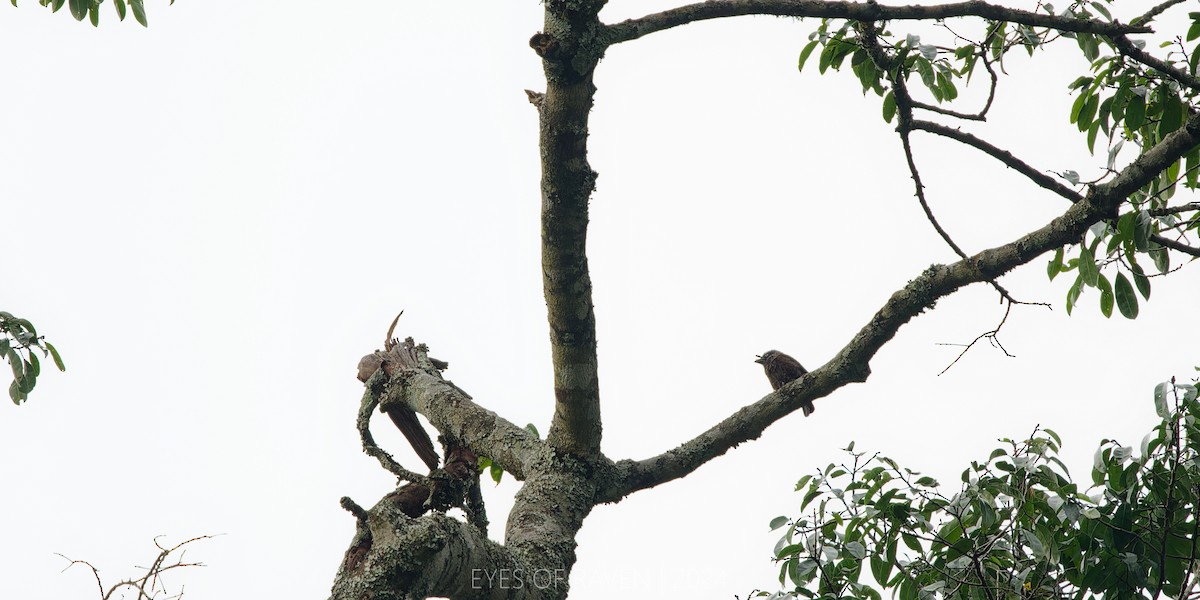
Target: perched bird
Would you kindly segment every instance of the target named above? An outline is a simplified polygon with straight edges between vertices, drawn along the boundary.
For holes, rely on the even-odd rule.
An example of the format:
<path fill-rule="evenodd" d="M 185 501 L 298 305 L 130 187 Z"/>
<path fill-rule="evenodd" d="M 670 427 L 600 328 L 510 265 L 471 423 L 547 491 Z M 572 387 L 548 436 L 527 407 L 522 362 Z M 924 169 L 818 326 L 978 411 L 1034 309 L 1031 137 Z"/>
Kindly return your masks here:
<path fill-rule="evenodd" d="M 776 350 L 769 350 L 757 358 L 755 362 L 763 365 L 767 377 L 773 389 L 777 390 L 788 382 L 798 379 L 809 372 L 796 360 L 790 356 Z M 801 407 L 805 416 L 810 415 L 815 410 L 811 402 L 806 402 Z"/>

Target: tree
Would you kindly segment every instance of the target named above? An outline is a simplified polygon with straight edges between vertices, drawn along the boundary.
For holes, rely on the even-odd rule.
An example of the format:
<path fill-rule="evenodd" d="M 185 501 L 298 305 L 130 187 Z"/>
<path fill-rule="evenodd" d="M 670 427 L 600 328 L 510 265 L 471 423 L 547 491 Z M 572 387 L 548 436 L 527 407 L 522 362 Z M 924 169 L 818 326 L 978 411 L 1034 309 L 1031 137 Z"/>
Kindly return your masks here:
<path fill-rule="evenodd" d="M 937 596 L 949 598 L 1082 598 L 1193 597 L 1198 582 L 1200 485 L 1200 429 L 1196 427 L 1197 385 L 1169 381 L 1155 387 L 1154 402 L 1161 421 L 1136 449 L 1106 438 L 1097 449 L 1091 475 L 1092 495 L 1072 479 L 1066 466 L 1057 456 L 1062 440 L 1053 430 L 1039 428 L 1023 442 L 1007 439 L 984 460 L 974 461 L 961 473 L 962 489 L 946 495 L 935 479 L 902 467 L 886 456 L 857 452 L 849 445 L 850 461 L 801 478 L 795 489 L 805 492 L 801 507 L 813 508 L 795 521 L 780 516 L 771 524 L 776 528 L 788 525 L 775 550 L 782 563 L 780 580 L 796 586 L 786 597 L 881 598 L 874 585 L 890 590 L 904 600 Z M 868 565 L 874 586 L 862 582 L 863 565 Z"/>
<path fill-rule="evenodd" d="M 500 545 L 488 539 L 481 509 L 471 506 L 470 483 L 429 506 L 466 505 L 469 523 L 437 513 L 411 518 L 411 494 L 392 493 L 367 511 L 348 499 L 343 504 L 357 517 L 358 529 L 333 587 L 333 598 L 455 597 L 564 598 L 574 558 L 575 537 L 592 508 L 685 476 L 805 405 L 870 376 L 870 361 L 904 324 L 967 284 L 988 283 L 1009 307 L 1023 305 L 997 278 L 1050 252 L 1049 276 L 1076 272 L 1066 305 L 1071 312 L 1088 286 L 1099 290 L 1101 311 L 1136 318 L 1139 299 L 1149 299 L 1151 278 L 1171 272 L 1171 255 L 1199 256 L 1185 236 L 1197 228 L 1197 204 L 1169 204 L 1178 186 L 1194 189 L 1200 148 L 1200 118 L 1192 108 L 1200 85 L 1195 73 L 1200 50 L 1186 47 L 1183 34 L 1157 58 L 1134 36 L 1153 33 L 1151 23 L 1182 2 L 1168 1 L 1124 23 L 1111 18 L 1106 4 L 1077 2 L 1058 12 L 1048 5 L 1029 12 L 982 3 L 895 7 L 869 3 L 732 0 L 694 4 L 610 25 L 598 18 L 604 1 L 546 1 L 544 28 L 529 41 L 544 64 L 546 91 L 528 93 L 540 119 L 543 279 L 554 371 L 554 416 L 545 440 L 493 413 L 441 376 L 441 366 L 423 345 L 410 340 L 364 358 L 360 376 L 368 386 L 360 409 L 360 433 L 376 404 L 388 412 L 411 410 L 428 417 L 449 450 L 466 449 L 523 481 Z M 587 161 L 588 124 L 595 90 L 592 77 L 608 48 L 697 21 L 747 15 L 820 18 L 822 23 L 800 57 L 801 67 L 819 48 L 819 70 L 840 69 L 847 57 L 864 90 L 879 96 L 884 120 L 895 123 L 917 198 L 932 226 L 962 260 L 947 265 L 935 264 L 902 285 L 828 363 L 739 410 L 696 437 L 663 454 L 640 460 L 613 460 L 600 453 L 601 427 L 592 289 L 587 260 L 588 202 L 598 177 Z M 975 113 L 945 108 L 982 65 L 993 92 L 1011 50 L 1036 51 L 1063 38 L 1075 40 L 1094 71 L 1071 83 L 1079 99 L 1070 116 L 1093 148 L 1098 139 L 1110 140 L 1107 160 L 1096 179 L 1085 182 L 1074 172 L 1052 177 L 978 135 L 916 116 L 927 113 L 959 123 L 986 120 L 990 99 Z M 1071 204 L 1047 224 L 1000 246 L 969 255 L 939 223 L 926 200 L 910 137 L 914 131 L 942 136 L 988 156 Z M 435 473 L 428 478 L 401 468 L 364 433 L 364 447 L 392 472 L 431 499 L 463 480 L 453 473 Z M 909 86 L 920 80 L 934 102 L 919 100 Z M 924 43 L 927 30 L 944 33 L 947 43 Z M 891 29 L 910 22 L 925 27 L 912 33 Z M 1200 36 L 1200 24 L 1191 25 L 1186 42 Z M 1149 274 L 1142 263 L 1153 264 L 1159 273 Z M 1120 154 L 1128 145 L 1136 156 Z"/>

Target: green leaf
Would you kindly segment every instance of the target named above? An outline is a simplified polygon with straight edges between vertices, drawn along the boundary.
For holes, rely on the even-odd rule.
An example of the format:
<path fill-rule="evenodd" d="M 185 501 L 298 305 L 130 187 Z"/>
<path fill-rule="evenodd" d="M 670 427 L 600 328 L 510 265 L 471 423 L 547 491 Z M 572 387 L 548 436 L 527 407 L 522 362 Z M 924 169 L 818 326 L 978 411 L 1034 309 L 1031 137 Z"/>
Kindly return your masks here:
<path fill-rule="evenodd" d="M 1131 283 L 1123 273 L 1118 273 L 1115 286 L 1115 297 L 1116 303 L 1121 314 L 1128 319 L 1136 319 L 1139 311 L 1138 302 Z"/>
<path fill-rule="evenodd" d="M 866 62 L 869 62 L 869 57 L 866 51 L 863 48 L 859 48 L 853 52 L 851 58 L 851 66 L 856 67 Z"/>
<path fill-rule="evenodd" d="M 1166 274 L 1169 270 L 1169 257 L 1167 251 L 1163 246 L 1155 245 L 1149 250 L 1149 254 L 1159 272 Z"/>
<path fill-rule="evenodd" d="M 1148 300 L 1150 296 L 1151 288 L 1150 280 L 1139 265 L 1131 260 L 1131 268 L 1134 278 L 1134 283 L 1144 299 Z"/>
<path fill-rule="evenodd" d="M 1167 404 L 1167 394 L 1171 387 L 1170 382 L 1162 382 L 1155 387 L 1153 396 L 1156 413 L 1161 419 L 1167 419 L 1170 415 L 1170 411 Z"/>
<path fill-rule="evenodd" d="M 883 100 L 882 107 L 882 115 L 886 122 L 890 123 L 894 117 L 897 109 L 895 98 L 892 91 L 888 91 Z"/>
<path fill-rule="evenodd" d="M 1080 96 L 1073 107 L 1071 122 L 1076 123 L 1080 131 L 1085 131 L 1089 128 L 1098 106 L 1097 96 L 1085 94 Z"/>
<path fill-rule="evenodd" d="M 525 430 L 530 433 L 536 438 L 540 439 L 539 433 L 535 425 L 531 423 L 529 423 L 524 426 Z"/>
<path fill-rule="evenodd" d="M 1114 302 L 1114 295 L 1113 290 L 1106 276 L 1102 275 L 1098 275 L 1098 287 L 1100 291 L 1100 308 L 1102 313 L 1106 318 L 1110 318 L 1112 314 Z"/>
<path fill-rule="evenodd" d="M 143 4 L 143 0 L 128 0 L 136 21 L 145 27 L 148 27 L 148 23 L 146 17 Z"/>
<path fill-rule="evenodd" d="M 870 567 L 872 575 L 876 581 L 882 584 L 887 582 L 890 576 L 893 565 L 889 562 L 874 554 L 870 556 Z"/>
<path fill-rule="evenodd" d="M 494 483 L 499 484 L 502 478 L 504 472 L 503 469 L 493 463 L 489 467 L 489 472 L 490 476 Z M 135 1 L 137 0 L 131 0 L 131 3 Z"/>
<path fill-rule="evenodd" d="M 82 21 L 87 15 L 90 2 L 89 0 L 69 0 L 69 6 L 71 14 L 79 21 Z"/>
<path fill-rule="evenodd" d="M 1150 249 L 1149 241 L 1154 229 L 1154 224 L 1152 218 L 1147 210 L 1141 210 L 1135 218 L 1134 225 L 1134 240 L 1135 248 L 1140 252 L 1144 252 Z"/>
<path fill-rule="evenodd" d="M 862 86 L 862 91 L 864 95 L 875 86 L 878 79 L 878 71 L 872 61 L 867 60 L 856 66 L 855 70 Z"/>
<path fill-rule="evenodd" d="M 1178 129 L 1182 123 L 1183 106 L 1178 97 L 1172 92 L 1164 86 L 1160 91 L 1165 95 L 1163 99 L 1162 111 L 1158 127 L 1158 131 L 1161 138 Z"/>
<path fill-rule="evenodd" d="M 26 319 L 20 318 L 14 320 L 22 326 L 25 330 L 29 332 L 32 337 L 37 337 L 37 332 L 35 328 L 31 322 Z"/>
<path fill-rule="evenodd" d="M 14 379 L 19 380 L 23 377 L 24 373 L 23 368 L 24 361 L 16 350 L 10 348 L 7 354 L 7 358 L 10 364 Z"/>
<path fill-rule="evenodd" d="M 1063 265 L 1064 249 L 1060 246 L 1056 251 L 1054 256 L 1047 266 L 1047 272 L 1048 276 L 1051 281 L 1061 272 L 1063 271 Z"/>
<path fill-rule="evenodd" d="M 94 27 L 98 27 L 99 23 L 99 3 L 93 3 L 89 5 L 88 13 L 89 11 L 89 19 L 91 23 Z"/>
<path fill-rule="evenodd" d="M 1072 312 L 1073 308 L 1077 302 L 1082 290 L 1083 284 L 1083 276 L 1079 275 L 1068 291 L 1066 301 L 1066 310 L 1069 316 Z"/>
<path fill-rule="evenodd" d="M 1083 279 L 1084 283 L 1092 287 L 1097 286 L 1100 275 L 1099 270 L 1094 257 L 1092 249 L 1081 243 L 1081 251 L 1078 265 L 1080 271 L 1080 275 Z"/>
<path fill-rule="evenodd" d="M 929 61 L 918 57 L 915 62 L 915 66 L 919 74 L 924 85 L 932 91 L 935 86 L 934 74 Z"/>
<path fill-rule="evenodd" d="M 822 49 L 822 51 L 819 57 L 819 61 L 818 65 L 819 73 L 824 74 L 830 65 L 833 54 L 833 49 L 831 44 L 826 44 Z"/>
<path fill-rule="evenodd" d="M 1126 127 L 1132 131 L 1136 131 L 1140 129 L 1144 123 L 1146 113 L 1145 100 L 1140 94 L 1132 93 L 1125 111 L 1125 119 Z"/>
<path fill-rule="evenodd" d="M 1184 157 L 1185 167 L 1185 187 L 1192 189 L 1196 189 L 1200 183 L 1200 173 L 1197 172 L 1200 170 L 1200 145 L 1189 151 Z"/>
<path fill-rule="evenodd" d="M 25 376 L 18 381 L 20 392 L 27 394 L 32 391 L 36 383 L 36 377 L 32 371 L 33 369 L 32 365 L 28 361 L 24 363 L 25 371 Z"/>
<path fill-rule="evenodd" d="M 770 525 L 770 530 L 774 531 L 785 525 L 789 522 L 789 518 L 786 516 L 778 516 L 771 520 Z"/>
<path fill-rule="evenodd" d="M 1110 125 L 1111 111 L 1114 99 L 1111 96 L 1102 102 L 1097 113 L 1096 120 L 1107 135 L 1110 133 Z"/>
<path fill-rule="evenodd" d="M 798 70 L 802 72 L 805 63 L 814 49 L 818 44 L 820 40 L 814 40 L 805 45 L 800 54 L 798 61 Z M 125 0 L 116 0 L 119 6 L 122 6 L 117 11 L 122 14 L 122 19 L 124 14 L 123 1 Z"/>
<path fill-rule="evenodd" d="M 1117 223 L 1117 237 L 1123 240 L 1133 241 L 1135 234 L 1134 230 L 1135 226 L 1136 213 L 1130 212 L 1120 216 Z"/>
<path fill-rule="evenodd" d="M 11 344 L 10 340 L 6 337 L 0 337 L 0 356 L 6 356 L 11 348 Z"/>
<path fill-rule="evenodd" d="M 12 399 L 13 403 L 18 405 L 23 401 L 27 399 L 27 394 L 21 391 L 17 381 L 15 379 L 10 385 L 9 390 L 10 398 Z"/>

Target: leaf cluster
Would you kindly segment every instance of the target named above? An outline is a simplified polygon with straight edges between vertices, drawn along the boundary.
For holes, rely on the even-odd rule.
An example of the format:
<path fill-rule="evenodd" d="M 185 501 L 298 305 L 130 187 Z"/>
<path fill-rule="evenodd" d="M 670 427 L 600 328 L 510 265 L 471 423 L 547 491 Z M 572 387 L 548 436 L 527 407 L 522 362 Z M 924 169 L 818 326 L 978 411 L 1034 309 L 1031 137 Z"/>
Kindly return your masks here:
<path fill-rule="evenodd" d="M 59 371 L 65 371 L 65 366 L 57 349 L 50 343 L 44 340 L 44 336 L 39 336 L 33 324 L 26 319 L 18 318 L 7 312 L 0 310 L 0 353 L 10 364 L 13 375 L 13 380 L 9 387 L 9 396 L 15 404 L 19 404 L 27 399 L 29 394 L 35 386 L 37 378 L 40 374 L 40 361 L 33 349 L 41 350 L 43 356 L 51 358 Z"/>
<path fill-rule="evenodd" d="M 106 0 L 38 0 L 42 6 L 49 7 L 55 13 L 65 5 L 69 7 L 69 13 L 79 21 L 88 18 L 94 26 L 99 26 L 99 7 Z M 112 0 L 119 20 L 124 21 L 127 12 L 132 12 L 136 21 L 144 26 L 148 26 L 144 5 L 144 0 Z M 17 0 L 11 0 L 12 6 L 17 6 Z M 175 0 L 170 0 L 171 5 Z"/>
<path fill-rule="evenodd" d="M 1101 222 L 1089 230 L 1091 241 L 1084 240 L 1079 243 L 1078 256 L 1066 260 L 1066 248 L 1058 248 L 1047 266 L 1048 277 L 1052 280 L 1060 273 L 1076 271 L 1078 275 L 1066 294 L 1066 309 L 1069 315 L 1077 304 L 1085 286 L 1098 289 L 1100 293 L 1100 310 L 1105 317 L 1111 317 L 1114 304 L 1125 318 L 1134 319 L 1139 315 L 1138 299 L 1134 291 L 1135 287 L 1144 300 L 1150 300 L 1151 280 L 1137 260 L 1138 253 L 1148 256 L 1161 276 L 1170 271 L 1169 255 L 1165 247 L 1150 240 L 1163 220 L 1151 216 L 1149 209 L 1137 209 L 1136 205 L 1118 218 L 1115 227 L 1110 223 Z M 1116 272 L 1112 283 L 1102 269 L 1112 264 Z"/>
<path fill-rule="evenodd" d="M 1195 593 L 1200 576 L 1200 432 L 1197 422 L 1200 411 L 1195 384 L 1175 384 L 1173 380 L 1155 388 L 1155 406 L 1162 421 L 1142 441 L 1138 452 L 1113 440 L 1104 440 L 1095 454 L 1090 489 L 1083 492 L 1057 456 L 1062 440 L 1050 429 L 1038 428 L 1023 442 L 1007 439 L 983 461 L 973 463 L 961 473 L 961 487 L 949 493 L 933 479 L 902 467 L 887 457 L 854 452 L 849 444 L 850 464 L 831 465 L 795 484 L 803 496 L 800 518 L 776 517 L 770 526 L 784 531 L 775 549 L 782 585 L 792 588 L 775 597 L 880 599 L 883 589 L 904 600 L 922 600 L 935 597 L 986 600 L 1045 598 L 1186 598 Z"/>
<path fill-rule="evenodd" d="M 799 54 L 800 69 L 813 54 L 818 56 L 818 71 L 840 70 L 847 59 L 865 94 L 869 91 L 882 98 L 881 113 L 891 123 L 903 107 L 910 116 L 914 108 L 959 118 L 985 120 L 1005 58 L 1012 49 L 1022 48 L 1030 55 L 1053 41 L 1072 38 L 1090 65 L 1090 74 L 1075 79 L 1067 86 L 1075 96 L 1068 118 L 1084 136 L 1093 155 L 1098 139 L 1105 139 L 1108 149 L 1104 175 L 1091 182 L 1082 182 L 1077 172 L 1067 170 L 1058 175 L 1073 186 L 1101 182 L 1116 174 L 1122 148 L 1133 146 L 1144 152 L 1184 125 L 1188 114 L 1196 114 L 1200 83 L 1196 78 L 1200 60 L 1200 12 L 1192 12 L 1186 33 L 1160 45 L 1164 58 L 1140 58 L 1144 41 L 1051 29 L 984 19 L 976 37 L 941 22 L 953 43 L 946 45 L 925 43 L 919 35 L 891 33 L 885 23 L 875 25 L 868 37 L 860 23 L 825 18 Z M 1150 299 L 1151 277 L 1167 274 L 1173 268 L 1164 236 L 1182 237 L 1200 232 L 1200 203 L 1171 207 L 1168 203 L 1180 186 L 1193 191 L 1200 183 L 1200 149 L 1197 145 L 1131 195 L 1113 218 L 1096 226 L 1075 245 L 1059 249 L 1046 267 L 1050 279 L 1073 270 L 1077 276 L 1066 294 L 1066 309 L 1070 315 L 1086 288 L 1098 289 L 1101 314 L 1110 318 L 1114 308 L 1131 320 L 1139 315 L 1139 294 L 1143 301 Z M 982 63 L 993 85 L 987 104 L 976 113 L 957 112 L 935 106 L 956 101 L 960 84 L 966 86 Z M 1039 7 L 1049 14 L 1074 18 L 1112 20 L 1106 1 L 1074 1 L 1059 13 L 1050 3 Z M 897 86 L 912 90 L 917 80 L 937 104 L 925 104 Z M 1152 264 L 1156 273 L 1148 273 L 1142 265 Z M 1160 70 L 1147 65 L 1161 59 Z"/>

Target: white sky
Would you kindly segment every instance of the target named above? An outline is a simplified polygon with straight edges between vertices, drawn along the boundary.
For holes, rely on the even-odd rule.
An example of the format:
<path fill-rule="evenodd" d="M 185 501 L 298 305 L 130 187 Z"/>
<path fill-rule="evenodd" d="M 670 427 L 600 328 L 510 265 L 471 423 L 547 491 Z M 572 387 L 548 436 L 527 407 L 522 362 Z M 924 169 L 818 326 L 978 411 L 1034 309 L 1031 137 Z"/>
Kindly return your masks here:
<path fill-rule="evenodd" d="M 353 425 L 362 387 L 354 376 L 358 358 L 380 346 L 389 319 L 404 308 L 398 334 L 413 336 L 452 364 L 447 376 L 505 418 L 546 429 L 552 408 L 549 356 L 539 273 L 537 118 L 522 89 L 542 89 L 541 66 L 526 42 L 541 24 L 538 2 L 323 2 L 152 2 L 149 29 L 118 21 L 106 2 L 99 30 L 27 2 L 0 10 L 0 195 L 6 239 L 1 308 L 30 319 L 63 353 L 69 372 L 45 372 L 27 405 L 0 409 L 0 597 L 28 600 L 96 597 L 92 577 L 54 554 L 90 560 L 113 582 L 151 561 L 153 536 L 226 535 L 195 546 L 188 557 L 209 565 L 170 577 L 193 598 L 325 598 L 354 526 L 336 502 L 345 494 L 368 506 L 392 488 L 392 478 L 361 452 Z M 778 347 L 813 368 L 827 361 L 893 292 L 931 263 L 953 260 L 916 205 L 896 138 L 850 74 L 796 74 L 795 59 L 817 21 L 745 18 L 688 26 L 612 49 L 598 71 L 591 159 L 600 175 L 590 238 L 605 415 L 605 451 L 613 458 L 642 458 L 674 446 L 769 391 L 754 355 Z M 728 597 L 775 584 L 768 520 L 798 508 L 795 479 L 835 460 L 850 439 L 952 484 L 970 460 L 985 457 L 999 436 L 1021 437 L 1040 422 L 1062 433 L 1073 474 L 1086 482 L 1092 450 L 1106 436 L 1134 445 L 1155 422 L 1149 394 L 1156 381 L 1192 373 L 1198 282 L 1193 268 L 1154 282 L 1153 298 L 1135 322 L 1100 317 L 1094 289 L 1069 319 L 1061 306 L 1069 281 L 1047 282 L 1042 258 L 1004 280 L 1017 297 L 1056 306 L 1016 308 L 1001 336 L 1015 360 L 983 346 L 938 378 L 958 350 L 934 344 L 967 341 L 995 326 L 1003 312 L 986 286 L 972 286 L 906 327 L 874 360 L 871 380 L 819 401 L 813 418 L 790 418 L 688 478 L 595 510 L 582 531 L 571 597 Z M 1004 242 L 1062 212 L 1066 203 L 965 149 L 920 135 L 915 143 L 932 204 L 943 223 L 970 252 Z M 1033 63 L 1014 56 L 987 135 L 1040 168 L 1096 173 L 1080 136 L 1067 123 L 1068 83 L 1087 68 L 1067 52 Z M 487 494 L 494 536 L 500 536 L 514 484 L 507 481 Z M 604 16 L 609 22 L 670 6 L 667 2 L 612 1 Z M 417 461 L 384 418 L 375 431 L 410 466 Z"/>

